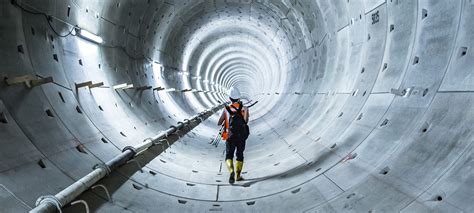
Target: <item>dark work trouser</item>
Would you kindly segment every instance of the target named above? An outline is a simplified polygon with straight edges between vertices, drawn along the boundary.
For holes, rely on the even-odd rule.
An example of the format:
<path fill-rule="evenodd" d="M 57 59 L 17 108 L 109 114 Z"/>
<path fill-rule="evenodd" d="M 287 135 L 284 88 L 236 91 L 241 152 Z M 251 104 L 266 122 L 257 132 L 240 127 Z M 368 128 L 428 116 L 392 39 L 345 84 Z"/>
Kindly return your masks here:
<path fill-rule="evenodd" d="M 233 159 L 234 155 L 234 151 L 236 154 L 236 160 L 239 161 L 243 161 L 244 159 L 244 157 L 243 153 L 245 149 L 245 144 L 246 144 L 245 140 L 243 141 L 226 140 L 226 160 L 231 159 Z"/>

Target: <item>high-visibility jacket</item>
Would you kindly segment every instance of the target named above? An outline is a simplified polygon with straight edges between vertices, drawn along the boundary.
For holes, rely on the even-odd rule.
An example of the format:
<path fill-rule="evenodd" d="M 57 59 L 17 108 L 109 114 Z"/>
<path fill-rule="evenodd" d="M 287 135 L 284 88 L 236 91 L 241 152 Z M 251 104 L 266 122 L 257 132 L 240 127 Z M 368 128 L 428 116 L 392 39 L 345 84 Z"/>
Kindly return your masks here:
<path fill-rule="evenodd" d="M 231 116 L 229 112 L 225 109 L 224 109 L 222 117 L 223 115 L 224 117 L 224 129 L 222 133 L 222 138 L 223 140 L 227 140 L 228 138 L 230 123 L 229 122 Z M 243 108 L 242 106 L 241 112 L 245 122 L 247 123 L 248 121 L 249 116 L 249 112 L 248 108 L 244 106 Z M 229 105 L 230 110 L 235 113 L 240 106 L 240 104 L 238 103 L 233 103 Z M 231 107 L 232 106 L 234 107 Z"/>

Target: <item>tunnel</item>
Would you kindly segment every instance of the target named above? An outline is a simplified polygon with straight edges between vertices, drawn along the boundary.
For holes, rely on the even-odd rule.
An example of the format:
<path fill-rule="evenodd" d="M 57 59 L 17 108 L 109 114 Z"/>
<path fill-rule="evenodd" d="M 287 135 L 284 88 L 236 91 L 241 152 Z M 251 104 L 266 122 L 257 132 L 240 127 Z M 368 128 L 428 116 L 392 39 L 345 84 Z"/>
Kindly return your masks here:
<path fill-rule="evenodd" d="M 369 212 L 474 212 L 474 152 L 473 148 L 474 98 L 474 1 L 467 0 L 105 0 L 2 0 L 0 4 L 0 212 Z M 241 101 L 250 111 L 250 135 L 246 142 L 243 176 L 245 180 L 230 185 L 224 157 L 225 141 L 219 140 L 218 119 L 229 101 L 228 90 L 233 87 L 238 88 L 242 95 Z"/>

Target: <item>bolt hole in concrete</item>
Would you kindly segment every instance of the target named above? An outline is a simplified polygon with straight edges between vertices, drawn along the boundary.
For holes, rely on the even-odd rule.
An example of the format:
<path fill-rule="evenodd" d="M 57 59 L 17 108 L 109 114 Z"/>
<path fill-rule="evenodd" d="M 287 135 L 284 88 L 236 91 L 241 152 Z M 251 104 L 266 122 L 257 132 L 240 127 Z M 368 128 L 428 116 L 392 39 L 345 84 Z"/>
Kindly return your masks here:
<path fill-rule="evenodd" d="M 101 141 L 104 143 L 108 143 L 108 142 L 105 138 L 101 138 Z"/>
<path fill-rule="evenodd" d="M 185 204 L 188 202 L 185 200 L 178 199 L 178 203 L 181 204 Z"/>
<path fill-rule="evenodd" d="M 344 163 L 345 162 L 356 158 L 358 154 L 356 153 L 349 153 L 346 157 L 341 160 L 341 163 Z"/>
<path fill-rule="evenodd" d="M 76 111 L 80 114 L 82 114 L 82 111 L 79 106 L 76 106 Z"/>
<path fill-rule="evenodd" d="M 386 167 L 382 169 L 379 174 L 386 175 L 387 175 L 390 170 L 390 168 L 388 167 Z"/>
<path fill-rule="evenodd" d="M 255 204 L 255 201 L 250 201 L 248 202 L 245 203 L 250 206 Z"/>
<path fill-rule="evenodd" d="M 442 196 L 437 196 L 436 199 L 438 201 L 442 201 L 443 200 Z"/>
<path fill-rule="evenodd" d="M 422 19 L 425 19 L 428 15 L 428 13 L 426 9 L 422 9 Z"/>
<path fill-rule="evenodd" d="M 8 121 L 4 112 L 0 112 L 0 123 L 2 123 L 7 124 L 8 122 Z"/>
<path fill-rule="evenodd" d="M 22 45 L 18 45 L 17 48 L 18 52 L 23 54 L 24 52 L 23 46 Z"/>
<path fill-rule="evenodd" d="M 58 92 L 58 94 L 60 98 L 63 103 L 66 103 L 64 98 L 61 92 Z"/>
<path fill-rule="evenodd" d="M 419 57 L 417 56 L 415 56 L 413 60 L 413 65 L 415 65 L 419 63 Z"/>
<path fill-rule="evenodd" d="M 144 188 L 136 184 L 132 184 L 133 188 L 137 189 L 135 190 L 140 190 Z"/>
<path fill-rule="evenodd" d="M 383 127 L 381 126 L 386 126 L 387 125 L 389 120 L 388 119 L 384 119 L 384 120 L 381 124 L 380 126 Z"/>
<path fill-rule="evenodd" d="M 76 146 L 76 150 L 81 153 L 87 154 L 87 151 L 86 153 L 84 145 L 81 144 L 81 145 Z"/>
<path fill-rule="evenodd" d="M 44 169 L 45 167 L 46 169 L 46 166 L 42 159 L 40 159 L 37 163 L 40 167 Z"/>
<path fill-rule="evenodd" d="M 465 47 L 460 47 L 459 53 L 459 57 L 465 56 L 467 53 L 467 49 L 469 48 Z"/>
<path fill-rule="evenodd" d="M 357 95 L 359 90 L 358 89 L 356 90 L 352 93 L 352 96 L 356 96 Z"/>
<path fill-rule="evenodd" d="M 298 193 L 301 189 L 302 188 L 298 188 L 296 189 L 291 191 L 291 193 L 295 194 Z"/>
<path fill-rule="evenodd" d="M 426 96 L 429 90 L 427 87 L 423 92 L 422 95 L 424 98 Z"/>
<path fill-rule="evenodd" d="M 352 193 L 347 196 L 346 197 L 347 199 L 351 199 L 350 198 L 356 195 L 356 193 Z"/>
<path fill-rule="evenodd" d="M 427 132 L 429 128 L 429 124 L 425 122 L 422 127 L 421 130 L 423 133 Z"/>
<path fill-rule="evenodd" d="M 44 112 L 46 112 L 47 116 L 51 117 L 55 117 L 51 110 L 49 109 L 48 109 Z"/>

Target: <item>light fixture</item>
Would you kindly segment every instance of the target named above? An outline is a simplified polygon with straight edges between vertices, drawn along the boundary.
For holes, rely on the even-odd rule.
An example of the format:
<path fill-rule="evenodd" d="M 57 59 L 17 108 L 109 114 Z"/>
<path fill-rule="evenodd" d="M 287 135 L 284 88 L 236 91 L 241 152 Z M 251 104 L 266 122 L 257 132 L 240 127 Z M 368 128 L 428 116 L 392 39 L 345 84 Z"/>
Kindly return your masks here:
<path fill-rule="evenodd" d="M 99 44 L 103 43 L 103 39 L 101 37 L 94 34 L 86 30 L 80 28 L 76 28 L 76 32 L 78 36 L 82 38 Z"/>

